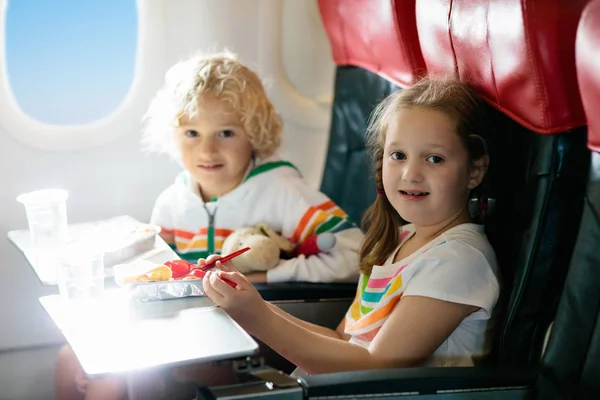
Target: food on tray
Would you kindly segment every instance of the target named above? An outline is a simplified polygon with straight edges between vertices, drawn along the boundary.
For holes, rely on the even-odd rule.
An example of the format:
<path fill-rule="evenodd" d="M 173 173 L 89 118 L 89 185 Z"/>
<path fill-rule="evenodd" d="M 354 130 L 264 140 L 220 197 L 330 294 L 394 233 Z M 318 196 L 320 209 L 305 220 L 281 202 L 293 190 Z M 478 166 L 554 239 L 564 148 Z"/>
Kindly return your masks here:
<path fill-rule="evenodd" d="M 201 279 L 206 272 L 200 270 L 199 266 L 183 260 L 172 260 L 160 265 L 145 260 L 132 264 L 122 264 L 114 267 L 116 283 L 120 286 L 135 283 L 162 282 L 177 280 Z"/>
<path fill-rule="evenodd" d="M 167 281 L 171 279 L 172 277 L 172 270 L 168 267 L 164 265 L 160 265 L 149 272 L 147 275 L 151 281 Z"/>
<path fill-rule="evenodd" d="M 165 262 L 165 265 L 171 269 L 172 273 L 174 279 L 180 278 L 185 276 L 189 273 L 191 269 L 199 267 L 184 260 L 173 260 Z"/>
<path fill-rule="evenodd" d="M 195 280 L 204 278 L 208 270 L 214 268 L 217 260 L 201 266 L 187 261 L 178 259 L 167 261 L 162 265 L 157 265 L 148 261 L 141 261 L 135 264 L 126 264 L 118 265 L 114 267 L 116 283 L 120 286 L 136 283 L 161 282 L 183 280 Z M 219 261 L 226 262 L 250 250 L 251 248 L 247 247 L 222 257 Z M 238 285 L 225 278 L 221 277 L 222 280 L 234 288 Z"/>
<path fill-rule="evenodd" d="M 151 269 L 144 273 L 134 275 L 130 275 L 125 277 L 123 282 L 124 284 L 133 283 L 149 282 L 164 281 L 168 281 L 172 279 L 172 272 L 170 268 L 164 265 L 160 265 Z"/>

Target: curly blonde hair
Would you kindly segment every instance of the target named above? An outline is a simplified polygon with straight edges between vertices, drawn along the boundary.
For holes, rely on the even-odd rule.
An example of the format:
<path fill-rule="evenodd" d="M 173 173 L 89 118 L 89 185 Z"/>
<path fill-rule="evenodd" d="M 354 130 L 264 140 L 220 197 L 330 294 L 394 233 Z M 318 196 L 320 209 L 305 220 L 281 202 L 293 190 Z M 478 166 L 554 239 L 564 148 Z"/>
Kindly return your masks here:
<path fill-rule="evenodd" d="M 241 121 L 256 155 L 261 158 L 270 157 L 280 145 L 283 124 L 267 96 L 263 85 L 257 74 L 248 68 L 232 53 L 226 51 L 207 55 L 198 54 L 171 67 L 165 76 L 165 83 L 155 96 L 143 118 L 142 146 L 145 152 L 165 153 L 178 160 L 179 156 L 173 133 L 183 115 L 194 116 L 198 111 L 198 103 L 204 94 L 210 94 L 227 103 L 240 114 Z"/>

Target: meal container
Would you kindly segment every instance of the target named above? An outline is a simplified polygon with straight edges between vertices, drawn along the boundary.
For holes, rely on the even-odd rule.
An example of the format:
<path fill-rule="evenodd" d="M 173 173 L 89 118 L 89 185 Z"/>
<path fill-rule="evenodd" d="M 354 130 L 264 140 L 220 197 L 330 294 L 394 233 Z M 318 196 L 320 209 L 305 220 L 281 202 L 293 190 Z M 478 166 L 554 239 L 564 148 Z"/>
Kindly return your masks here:
<path fill-rule="evenodd" d="M 129 231 L 121 241 L 114 241 L 112 245 L 107 246 L 104 255 L 104 260 L 105 266 L 113 266 L 124 262 L 153 249 L 155 245 L 156 237 L 160 232 L 160 227 L 144 224 L 137 224 L 135 228 Z"/>
<path fill-rule="evenodd" d="M 132 300 L 141 301 L 152 301 L 199 296 L 205 296 L 202 284 L 202 279 L 193 279 L 160 281 L 146 282 L 124 283 L 127 276 L 135 276 L 143 274 L 154 268 L 158 265 L 149 261 L 144 260 L 131 264 L 120 264 L 113 267 L 115 282 L 126 291 Z"/>
<path fill-rule="evenodd" d="M 67 245 L 75 247 L 80 246 L 93 247 L 98 251 L 104 253 L 104 264 L 107 269 L 117 264 L 126 263 L 143 254 L 154 249 L 157 237 L 160 232 L 160 227 L 139 222 L 131 217 L 125 216 L 120 216 L 89 224 L 73 229 L 71 233 L 72 238 Z"/>
<path fill-rule="evenodd" d="M 202 284 L 202 279 L 195 279 L 193 280 L 177 280 L 128 284 L 124 287 L 132 300 L 143 301 L 151 301 L 172 299 L 188 297 L 205 296 Z"/>

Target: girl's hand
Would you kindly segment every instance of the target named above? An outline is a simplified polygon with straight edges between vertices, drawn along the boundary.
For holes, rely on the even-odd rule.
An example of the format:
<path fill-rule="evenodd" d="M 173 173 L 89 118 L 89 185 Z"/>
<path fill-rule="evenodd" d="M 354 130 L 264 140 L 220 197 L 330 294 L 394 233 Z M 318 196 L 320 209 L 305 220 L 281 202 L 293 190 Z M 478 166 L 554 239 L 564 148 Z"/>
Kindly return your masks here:
<path fill-rule="evenodd" d="M 217 271 L 209 271 L 203 280 L 203 287 L 206 294 L 213 302 L 222 308 L 246 330 L 251 333 L 255 331 L 270 311 L 267 305 L 249 280 L 229 265 L 217 261 L 216 264 Z M 223 278 L 227 279 L 237 284 L 234 289 L 221 279 Z M 208 262 L 213 260 L 209 257 Z"/>
<path fill-rule="evenodd" d="M 266 272 L 253 272 L 244 275 L 248 280 L 249 282 L 254 283 L 267 283 L 267 276 Z M 219 259 L 221 257 L 218 255 L 210 255 L 206 260 L 202 258 L 198 260 L 198 265 L 201 266 L 211 262 L 215 259 Z M 236 271 L 229 262 L 221 263 L 222 267 L 220 269 L 226 272 Z"/>
<path fill-rule="evenodd" d="M 198 259 L 197 266 L 201 267 L 204 265 L 208 264 L 216 260 L 220 260 L 222 258 L 220 255 L 216 254 L 211 254 L 205 259 L 202 258 Z M 235 270 L 231 265 L 229 262 L 223 263 L 218 262 L 223 268 L 224 270 L 229 271 L 235 271 Z"/>

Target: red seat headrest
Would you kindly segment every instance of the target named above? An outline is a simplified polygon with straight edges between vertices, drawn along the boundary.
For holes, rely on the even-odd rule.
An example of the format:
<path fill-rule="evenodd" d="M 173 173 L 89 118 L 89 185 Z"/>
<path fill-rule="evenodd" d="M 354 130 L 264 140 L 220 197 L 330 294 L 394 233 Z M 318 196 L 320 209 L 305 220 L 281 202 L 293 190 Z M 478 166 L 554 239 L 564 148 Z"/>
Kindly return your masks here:
<path fill-rule="evenodd" d="M 588 124 L 588 143 L 591 150 L 596 152 L 600 152 L 600 0 L 595 0 L 588 4 L 583 13 L 577 33 L 576 44 L 576 62 L 579 85 L 584 108 Z"/>
<path fill-rule="evenodd" d="M 422 52 L 429 72 L 435 74 L 455 74 L 462 80 L 471 82 L 488 102 L 519 123 L 533 131 L 546 134 L 562 132 L 585 125 L 585 118 L 578 90 L 574 59 L 576 30 L 578 21 L 586 0 L 549 1 L 545 0 L 431 0 L 417 2 L 416 18 Z"/>
<path fill-rule="evenodd" d="M 426 73 L 425 64 L 420 50 L 415 17 L 415 0 L 319 0 L 318 4 L 323 22 L 330 41 L 334 61 L 339 65 L 349 65 L 358 66 L 380 75 L 400 86 L 409 86 L 419 77 Z"/>

